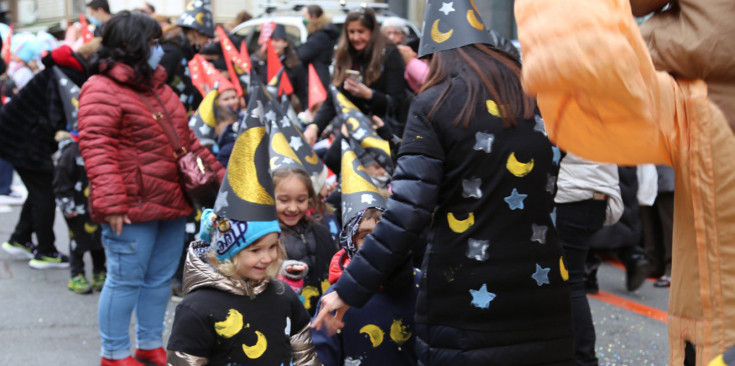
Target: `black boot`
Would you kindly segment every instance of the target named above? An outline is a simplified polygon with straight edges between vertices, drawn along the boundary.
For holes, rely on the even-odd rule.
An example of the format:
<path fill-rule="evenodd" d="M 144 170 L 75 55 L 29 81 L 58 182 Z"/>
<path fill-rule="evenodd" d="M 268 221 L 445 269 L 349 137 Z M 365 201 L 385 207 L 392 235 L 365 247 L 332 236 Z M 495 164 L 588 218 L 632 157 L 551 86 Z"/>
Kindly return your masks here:
<path fill-rule="evenodd" d="M 640 288 L 646 279 L 654 269 L 654 265 L 647 258 L 640 248 L 635 247 L 621 249 L 618 254 L 619 258 L 626 268 L 626 289 L 631 292 Z"/>

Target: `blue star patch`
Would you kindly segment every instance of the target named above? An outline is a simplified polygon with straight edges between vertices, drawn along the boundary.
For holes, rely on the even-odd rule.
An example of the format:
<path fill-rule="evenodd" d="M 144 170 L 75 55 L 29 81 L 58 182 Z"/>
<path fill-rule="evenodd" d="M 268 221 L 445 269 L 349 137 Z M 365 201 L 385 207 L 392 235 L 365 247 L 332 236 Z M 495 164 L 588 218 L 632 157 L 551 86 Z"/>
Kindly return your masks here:
<path fill-rule="evenodd" d="M 487 285 L 483 284 L 479 290 L 475 290 L 471 289 L 469 290 L 472 297 L 473 298 L 471 304 L 476 307 L 482 309 L 487 309 L 489 306 L 491 301 L 495 299 L 496 295 L 493 293 L 487 291 Z"/>
<path fill-rule="evenodd" d="M 524 201 L 526 197 L 527 199 L 528 194 L 521 194 L 514 188 L 510 196 L 504 198 L 505 202 L 509 205 L 510 210 L 518 210 L 516 209 L 523 210 L 524 208 Z"/>

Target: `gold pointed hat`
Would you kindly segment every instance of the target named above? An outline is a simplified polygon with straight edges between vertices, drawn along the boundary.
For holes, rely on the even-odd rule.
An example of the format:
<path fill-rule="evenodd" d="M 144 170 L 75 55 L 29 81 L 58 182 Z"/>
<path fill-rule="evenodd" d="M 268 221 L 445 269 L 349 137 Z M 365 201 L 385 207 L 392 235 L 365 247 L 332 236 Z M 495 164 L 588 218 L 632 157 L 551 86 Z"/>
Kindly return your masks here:
<path fill-rule="evenodd" d="M 337 114 L 343 123 L 347 125 L 350 136 L 355 141 L 364 149 L 374 157 L 375 161 L 383 167 L 389 174 L 393 174 L 393 162 L 389 142 L 381 138 L 372 127 L 372 121 L 366 116 L 343 94 L 335 86 L 330 86 L 330 90 L 337 109 Z"/>
<path fill-rule="evenodd" d="M 419 58 L 427 55 L 442 51 L 461 47 L 470 44 L 494 44 L 492 37 L 488 31 L 486 25 L 481 18 L 479 11 L 476 5 L 476 0 L 455 0 L 451 1 L 435 0 L 428 0 L 424 20 L 424 28 L 419 47 Z"/>
<path fill-rule="evenodd" d="M 262 104 L 256 102 L 248 106 L 248 118 L 235 142 L 223 182 L 214 206 L 214 211 L 218 216 L 241 221 L 269 221 L 277 219 L 273 194 L 274 188 L 273 183 L 269 170 L 269 140 L 265 125 L 256 123 L 262 114 Z"/>
<path fill-rule="evenodd" d="M 194 115 L 189 119 L 189 126 L 193 131 L 203 145 L 213 145 L 216 138 L 215 129 L 217 124 L 214 110 L 216 101 L 219 94 L 217 88 L 213 88 L 203 99 Z"/>
<path fill-rule="evenodd" d="M 386 199 L 381 195 L 350 145 L 344 138 L 341 143 L 342 155 L 341 173 L 342 209 L 342 222 L 347 223 L 354 216 L 365 209 L 373 207 L 386 208 Z"/>

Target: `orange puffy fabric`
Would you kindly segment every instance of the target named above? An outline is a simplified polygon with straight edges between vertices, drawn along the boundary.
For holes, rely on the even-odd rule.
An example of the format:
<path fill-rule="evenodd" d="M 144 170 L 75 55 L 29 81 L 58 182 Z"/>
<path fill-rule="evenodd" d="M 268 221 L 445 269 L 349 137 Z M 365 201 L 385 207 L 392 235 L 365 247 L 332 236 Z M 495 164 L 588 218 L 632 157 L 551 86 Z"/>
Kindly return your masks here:
<path fill-rule="evenodd" d="M 523 84 L 527 92 L 536 96 L 551 140 L 563 149 L 590 160 L 622 164 L 666 164 L 674 167 L 676 174 L 672 274 L 668 321 L 671 365 L 683 365 L 685 341 L 695 344 L 697 365 L 705 365 L 735 342 L 735 204 L 735 137 L 720 109 L 708 96 L 708 81 L 678 79 L 668 73 L 656 70 L 650 53 L 632 16 L 628 0 L 517 0 L 515 10 L 524 59 Z"/>

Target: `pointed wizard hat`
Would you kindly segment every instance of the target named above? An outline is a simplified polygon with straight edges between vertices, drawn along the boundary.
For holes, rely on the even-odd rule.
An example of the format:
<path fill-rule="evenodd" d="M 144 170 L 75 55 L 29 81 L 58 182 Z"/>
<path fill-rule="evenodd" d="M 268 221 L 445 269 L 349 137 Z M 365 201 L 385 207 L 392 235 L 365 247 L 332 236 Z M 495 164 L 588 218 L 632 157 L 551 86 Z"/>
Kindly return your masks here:
<path fill-rule="evenodd" d="M 376 162 L 386 170 L 389 174 L 393 174 L 393 161 L 391 157 L 390 145 L 388 141 L 382 139 L 375 131 L 372 127 L 372 123 L 369 118 L 362 113 L 351 101 L 334 86 L 329 86 L 331 91 L 337 113 L 342 122 L 347 124 L 350 135 L 361 147 L 374 156 Z"/>
<path fill-rule="evenodd" d="M 342 222 L 347 223 L 353 217 L 366 208 L 377 207 L 386 208 L 386 199 L 381 195 L 357 157 L 349 143 L 343 139 L 341 144 L 342 154 L 341 172 L 342 210 Z"/>
<path fill-rule="evenodd" d="M 78 106 L 79 104 L 78 99 L 80 91 L 80 88 L 65 75 L 57 66 L 53 66 L 53 70 L 57 83 L 62 102 L 67 124 L 67 129 L 70 131 L 76 131 L 78 128 Z"/>
<path fill-rule="evenodd" d="M 486 26 L 481 17 L 474 0 L 455 0 L 451 1 L 435 0 L 429 0 L 425 11 L 423 35 L 420 42 L 418 57 L 423 57 L 427 55 L 476 43 L 493 45 L 493 38 L 486 30 Z"/>
<path fill-rule="evenodd" d="M 248 121 L 237 138 L 228 164 L 224 179 L 214 206 L 214 213 L 219 216 L 240 221 L 267 221 L 276 220 L 275 202 L 273 195 L 274 186 L 269 170 L 269 140 L 265 125 L 254 123 L 253 119 L 262 118 L 262 105 L 258 103 L 252 103 L 248 108 Z"/>
<path fill-rule="evenodd" d="M 179 18 L 176 23 L 176 25 L 183 27 L 191 28 L 196 30 L 200 33 L 214 39 L 214 26 L 212 13 L 211 0 L 191 0 L 187 5 L 184 13 Z"/>
<path fill-rule="evenodd" d="M 213 145 L 216 139 L 215 130 L 217 124 L 214 110 L 216 101 L 219 94 L 217 88 L 213 88 L 203 99 L 194 115 L 193 114 L 189 121 L 189 126 L 193 131 L 195 135 L 199 138 L 201 144 L 206 145 Z"/>

